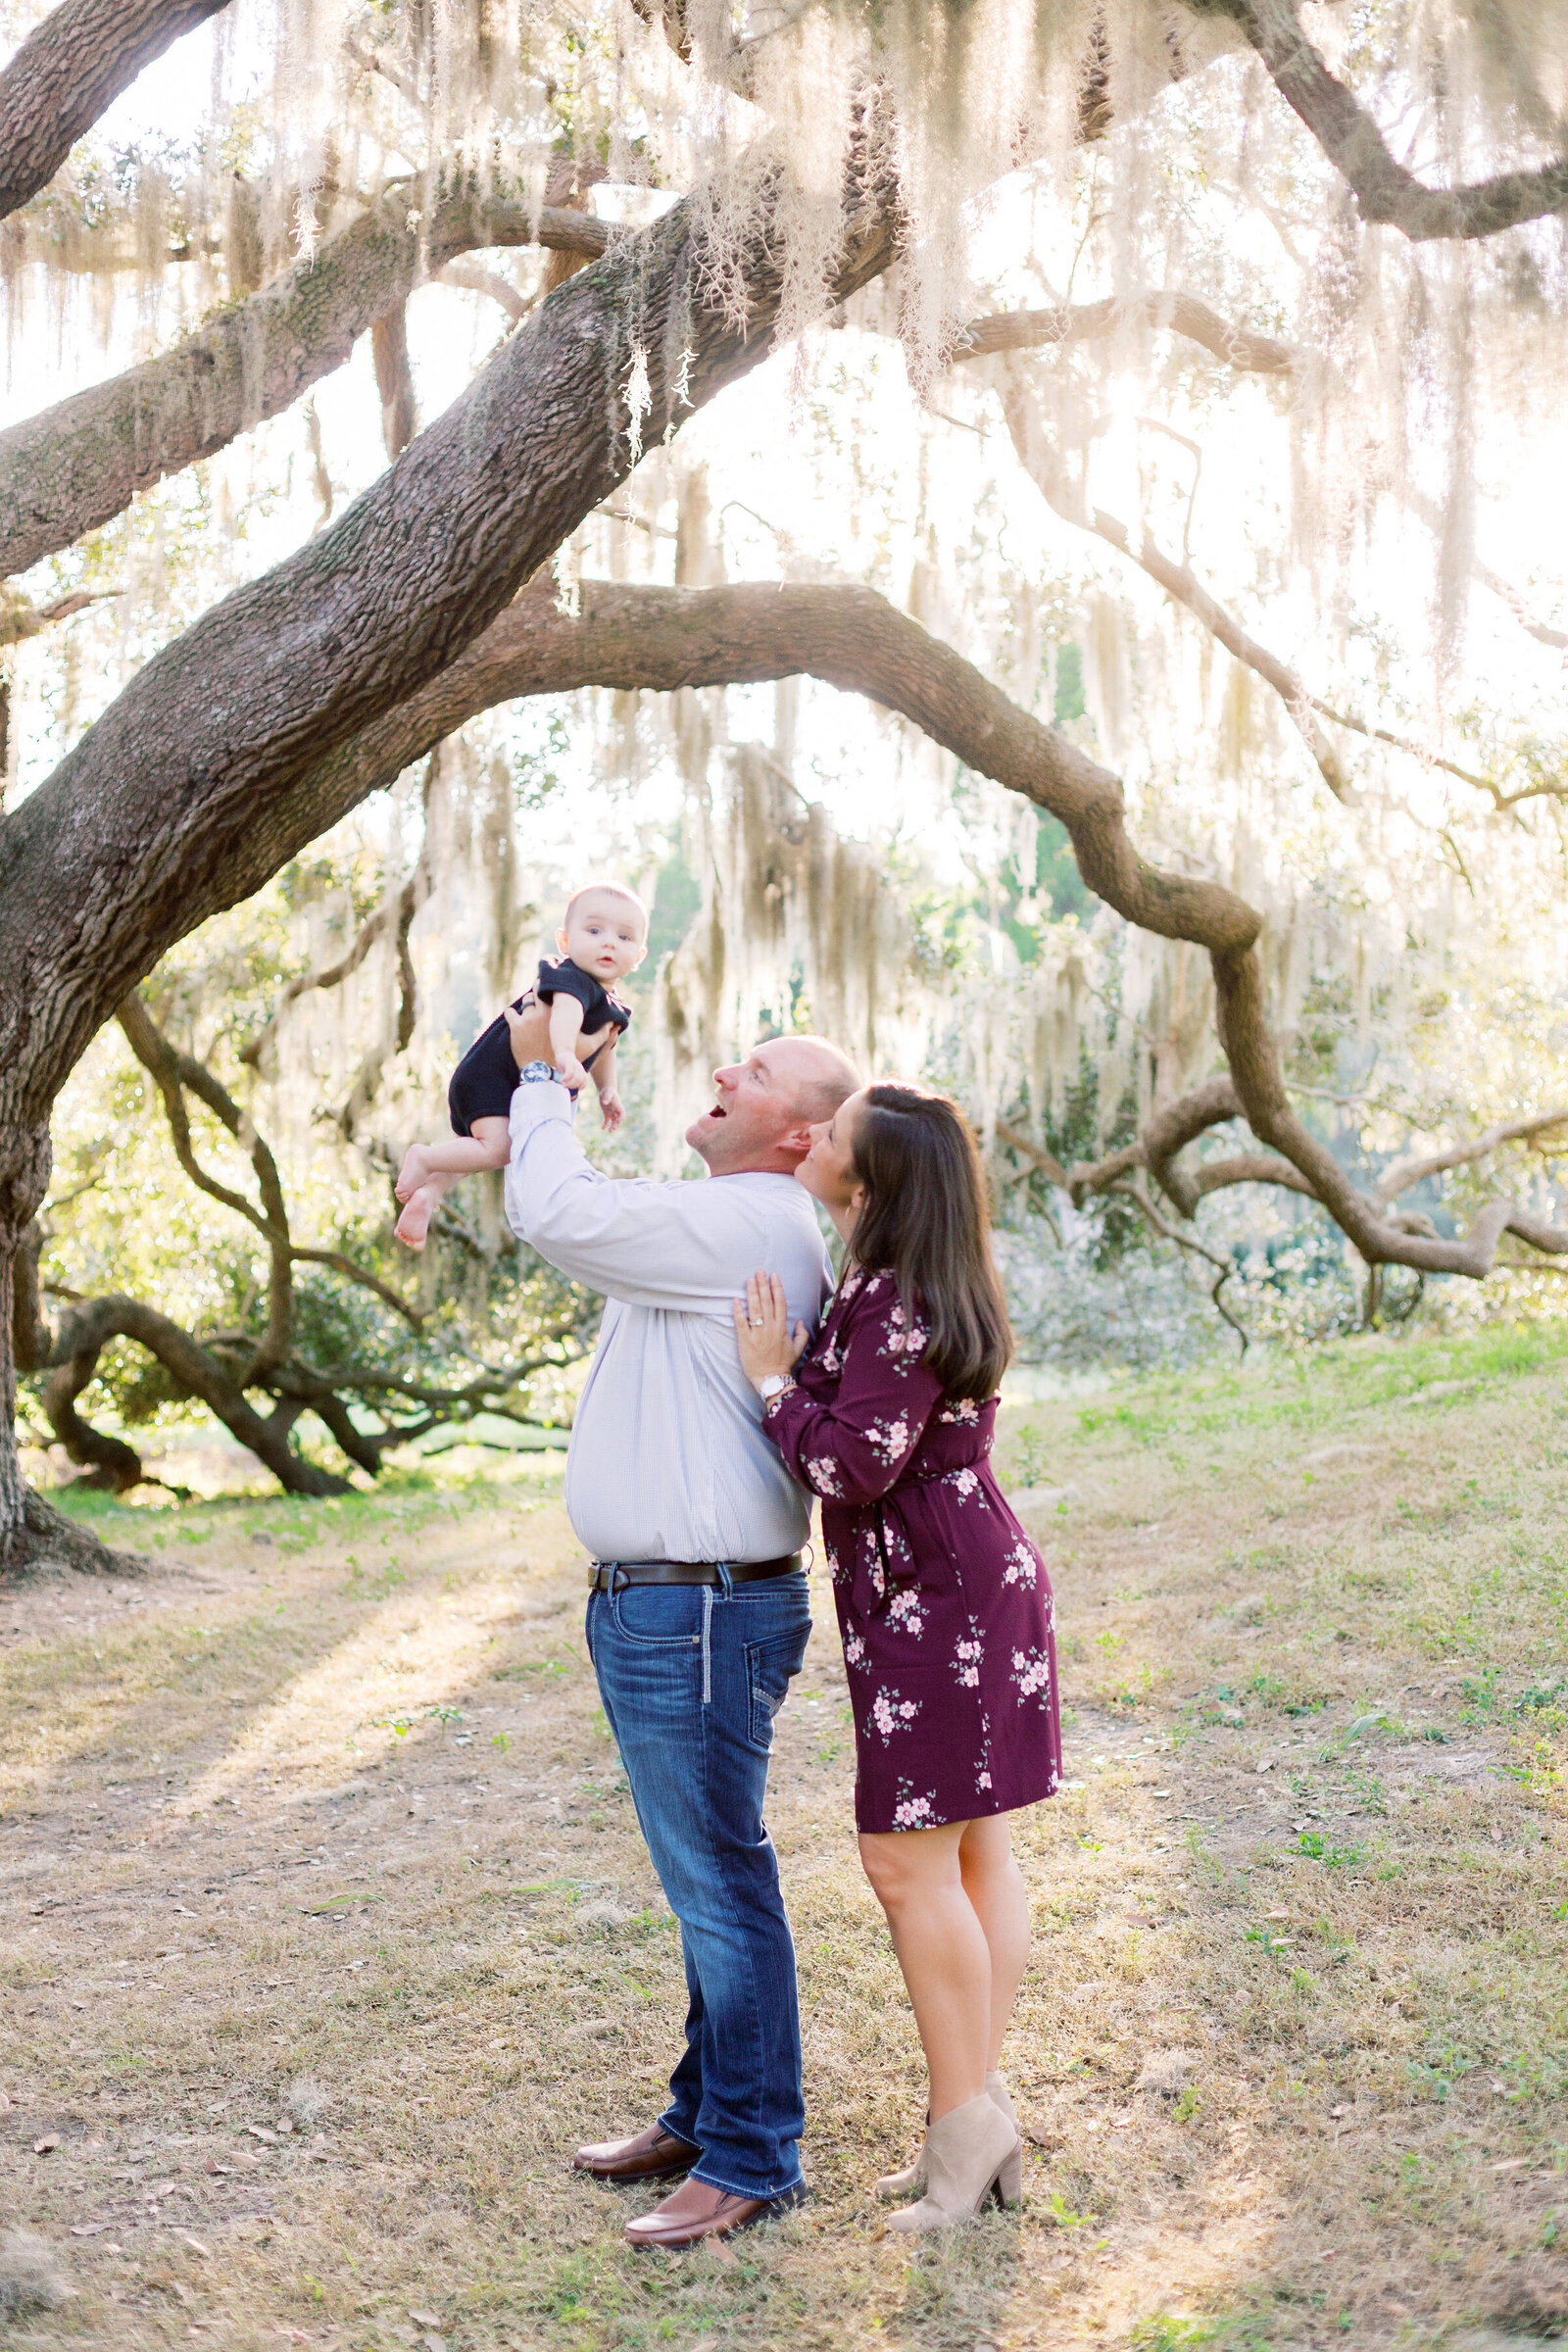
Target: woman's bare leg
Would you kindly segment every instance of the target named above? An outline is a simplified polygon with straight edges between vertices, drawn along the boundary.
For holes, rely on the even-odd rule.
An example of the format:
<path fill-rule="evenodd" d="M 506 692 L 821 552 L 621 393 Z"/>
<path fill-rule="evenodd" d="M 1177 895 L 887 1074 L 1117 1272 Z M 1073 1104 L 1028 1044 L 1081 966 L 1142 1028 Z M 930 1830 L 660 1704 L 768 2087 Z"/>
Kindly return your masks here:
<path fill-rule="evenodd" d="M 1009 1815 L 997 1815 L 964 1824 L 957 1852 L 964 1890 L 982 1928 L 989 1951 L 991 1995 L 987 2059 L 987 2071 L 996 2071 L 1017 1990 L 1029 1959 L 1030 1928 L 1028 1901 L 1023 1879 L 1011 1849 Z"/>
<path fill-rule="evenodd" d="M 985 1931 L 965 1886 L 960 1862 L 960 1844 L 968 1825 L 955 1824 L 931 1829 L 860 1836 L 859 1848 L 865 1872 L 886 1915 L 923 2046 L 930 2080 L 931 2121 L 984 2094 L 993 2006 L 991 1958 Z"/>

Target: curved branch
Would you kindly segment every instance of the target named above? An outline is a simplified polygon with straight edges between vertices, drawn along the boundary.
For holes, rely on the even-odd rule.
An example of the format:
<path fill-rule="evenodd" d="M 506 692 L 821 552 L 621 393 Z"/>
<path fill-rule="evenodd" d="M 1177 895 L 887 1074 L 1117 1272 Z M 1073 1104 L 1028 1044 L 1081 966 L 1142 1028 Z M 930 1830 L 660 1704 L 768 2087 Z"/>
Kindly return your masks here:
<path fill-rule="evenodd" d="M 43 608 L 37 606 L 7 582 L 0 579 L 0 649 L 28 639 L 46 627 L 73 616 L 96 602 L 112 600 L 123 592 L 114 589 L 94 591 L 76 590 Z"/>
<path fill-rule="evenodd" d="M 1273 688 L 1303 739 L 1330 791 L 1343 802 L 1348 784 L 1337 756 L 1315 720 L 1313 699 L 1294 672 L 1249 635 L 1200 584 L 1188 566 L 1175 564 L 1146 534 L 1136 547 L 1126 525 L 1100 510 L 1088 508 L 1081 492 L 1068 483 L 1054 449 L 1040 428 L 1038 414 L 1014 374 L 1001 396 L 1004 414 L 1018 460 L 1054 511 L 1065 520 L 1095 534 L 1139 565 L 1172 600 L 1191 612 L 1226 650 Z"/>
<path fill-rule="evenodd" d="M 1156 1236 L 1200 1258 L 1216 1271 L 1217 1277 L 1209 1289 L 1210 1299 L 1216 1311 L 1238 1336 L 1244 1357 L 1250 1345 L 1250 1334 L 1222 1298 L 1223 1288 L 1237 1270 L 1234 1261 L 1223 1257 L 1194 1237 L 1182 1233 L 1165 1222 L 1137 1182 L 1129 1181 L 1110 1188 L 1134 1203 Z"/>
<path fill-rule="evenodd" d="M 1263 918 L 1221 884 L 1159 869 L 1141 857 L 1126 833 L 1122 786 L 1064 736 L 1022 710 L 967 662 L 869 589 L 848 586 L 744 586 L 702 590 L 583 582 L 576 617 L 559 612 L 553 582 L 535 581 L 450 667 L 315 769 L 302 787 L 321 830 L 483 709 L 523 696 L 600 686 L 625 691 L 761 682 L 807 673 L 904 715 L 971 767 L 1055 814 L 1069 831 L 1082 879 L 1125 918 L 1162 937 L 1189 940 L 1208 951 L 1215 981 L 1218 1025 L 1238 1102 L 1256 1138 L 1284 1158 L 1368 1260 L 1483 1277 L 1503 1229 L 1525 1232 L 1508 1201 L 1487 1207 L 1463 1238 L 1412 1233 L 1365 1198 L 1293 1110 L 1263 1003 L 1262 971 L 1254 949 Z"/>
<path fill-rule="evenodd" d="M 63 1318 L 51 1357 L 66 1375 L 61 1394 L 73 1412 L 74 1397 L 91 1378 L 100 1350 L 115 1337 L 130 1338 L 154 1355 L 181 1390 L 203 1401 L 244 1447 L 253 1452 L 288 1492 L 313 1495 L 347 1493 L 345 1481 L 307 1462 L 293 1451 L 287 1439 L 297 1412 L 264 1417 L 249 1404 L 237 1380 L 183 1328 L 146 1303 L 122 1294 L 89 1300 Z"/>
<path fill-rule="evenodd" d="M 534 306 L 534 302 L 522 295 L 499 273 L 466 262 L 448 263 L 439 272 L 437 282 L 463 290 L 486 294 L 506 311 L 513 325 L 520 323 Z"/>
<path fill-rule="evenodd" d="M 286 409 L 307 389 L 345 363 L 357 338 L 454 257 L 471 249 L 540 243 L 590 259 L 604 254 L 616 232 L 611 225 L 575 211 L 548 207 L 535 216 L 525 203 L 482 197 L 469 183 L 448 179 L 424 219 L 402 185 L 262 290 L 229 307 L 164 355 L 69 398 L 0 434 L 0 573 L 16 573 L 111 519 L 142 489 L 215 452 L 260 421 Z"/>
<path fill-rule="evenodd" d="M 1094 303 L 990 315 L 969 322 L 952 356 L 955 363 L 1010 351 L 1070 344 L 1111 336 L 1129 319 L 1141 319 L 1153 328 L 1168 330 L 1200 346 L 1236 370 L 1281 375 L 1293 373 L 1300 360 L 1293 346 L 1230 322 L 1200 298 L 1178 292 L 1107 298 Z"/>
<path fill-rule="evenodd" d="M 227 0 L 65 0 L 32 30 L 0 73 L 0 219 L 18 209 L 49 181 L 73 146 L 142 71 L 186 32 L 220 12 Z"/>
<path fill-rule="evenodd" d="M 1373 1189 L 1372 1200 L 1387 1205 L 1402 1192 L 1429 1177 L 1464 1165 L 1472 1164 L 1507 1142 L 1528 1140 L 1568 1123 L 1568 1105 L 1524 1119 L 1494 1124 L 1473 1139 L 1426 1155 L 1411 1156 L 1391 1165 Z"/>
<path fill-rule="evenodd" d="M 1511 172 L 1453 189 L 1432 189 L 1396 161 L 1370 114 L 1330 70 L 1301 28 L 1295 0 L 1189 0 L 1199 13 L 1233 20 L 1262 61 L 1276 86 L 1352 192 L 1363 221 L 1396 226 L 1410 241 L 1486 238 L 1525 221 L 1568 210 L 1568 158 L 1560 157 L 1536 170 Z"/>

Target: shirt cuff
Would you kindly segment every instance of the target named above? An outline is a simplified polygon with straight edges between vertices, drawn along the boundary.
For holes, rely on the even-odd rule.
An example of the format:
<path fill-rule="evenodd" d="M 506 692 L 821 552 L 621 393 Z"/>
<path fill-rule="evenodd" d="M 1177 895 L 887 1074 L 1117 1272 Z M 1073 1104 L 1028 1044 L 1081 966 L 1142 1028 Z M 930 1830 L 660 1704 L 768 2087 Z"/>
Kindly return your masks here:
<path fill-rule="evenodd" d="M 514 1156 L 518 1143 L 550 1120 L 563 1121 L 570 1127 L 572 1119 L 572 1100 L 565 1086 L 554 1080 L 523 1082 L 519 1079 L 513 1093 L 510 1114 L 510 1130 Z"/>

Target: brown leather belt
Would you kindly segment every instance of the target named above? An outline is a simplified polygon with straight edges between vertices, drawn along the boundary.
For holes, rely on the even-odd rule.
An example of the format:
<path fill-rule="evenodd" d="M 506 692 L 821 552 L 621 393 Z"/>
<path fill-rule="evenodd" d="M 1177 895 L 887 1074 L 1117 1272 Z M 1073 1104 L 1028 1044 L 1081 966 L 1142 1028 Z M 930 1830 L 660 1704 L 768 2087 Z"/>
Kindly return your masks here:
<path fill-rule="evenodd" d="M 593 1562 L 590 1591 L 616 1592 L 630 1586 L 657 1585 L 683 1586 L 719 1586 L 723 1580 L 718 1564 L 660 1561 Z M 799 1572 L 803 1556 L 798 1552 L 767 1560 L 727 1565 L 726 1573 L 731 1584 L 743 1584 Z"/>

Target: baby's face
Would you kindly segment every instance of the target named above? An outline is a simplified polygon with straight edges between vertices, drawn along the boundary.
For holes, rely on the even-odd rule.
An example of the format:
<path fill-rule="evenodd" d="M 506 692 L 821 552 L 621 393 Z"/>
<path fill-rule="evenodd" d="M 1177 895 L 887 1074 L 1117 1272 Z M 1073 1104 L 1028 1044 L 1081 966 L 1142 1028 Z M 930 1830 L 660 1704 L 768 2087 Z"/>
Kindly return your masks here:
<path fill-rule="evenodd" d="M 576 965 L 606 986 L 638 967 L 646 954 L 646 928 L 643 916 L 630 903 L 610 892 L 589 892 L 580 897 L 572 906 L 567 924 L 558 933 L 558 944 Z"/>

